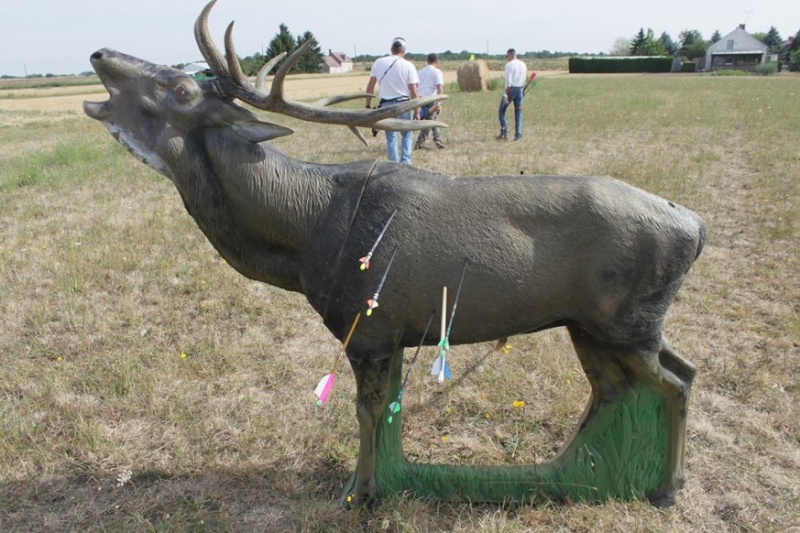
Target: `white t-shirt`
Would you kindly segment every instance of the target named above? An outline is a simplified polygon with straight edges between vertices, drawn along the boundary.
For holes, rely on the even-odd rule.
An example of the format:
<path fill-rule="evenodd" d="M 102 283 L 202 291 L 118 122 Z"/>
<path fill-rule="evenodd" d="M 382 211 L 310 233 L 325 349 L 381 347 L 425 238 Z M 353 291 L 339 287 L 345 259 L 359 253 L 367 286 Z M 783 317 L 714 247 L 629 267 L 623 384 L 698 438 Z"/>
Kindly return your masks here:
<path fill-rule="evenodd" d="M 515 58 L 507 63 L 505 67 L 505 88 L 512 87 L 522 87 L 525 85 L 527 73 L 527 68 L 524 62 Z"/>
<path fill-rule="evenodd" d="M 419 71 L 419 96 L 422 97 L 436 94 L 436 85 L 443 85 L 443 75 L 441 70 L 432 65 L 428 65 Z"/>
<path fill-rule="evenodd" d="M 384 100 L 391 100 L 405 96 L 410 97 L 408 86 L 410 84 L 419 84 L 419 78 L 416 69 L 412 63 L 399 56 L 390 55 L 379 58 L 375 61 L 371 69 L 370 76 L 375 77 L 378 81 L 380 98 Z"/>

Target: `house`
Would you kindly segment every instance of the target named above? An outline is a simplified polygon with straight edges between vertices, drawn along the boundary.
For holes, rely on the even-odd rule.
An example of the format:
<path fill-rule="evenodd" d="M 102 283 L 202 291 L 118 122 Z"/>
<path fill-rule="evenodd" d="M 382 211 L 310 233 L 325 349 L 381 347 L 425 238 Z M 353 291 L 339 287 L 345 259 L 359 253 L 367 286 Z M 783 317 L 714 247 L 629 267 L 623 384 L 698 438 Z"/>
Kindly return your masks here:
<path fill-rule="evenodd" d="M 353 62 L 345 53 L 329 51 L 329 55 L 324 58 L 323 67 L 324 72 L 332 74 L 340 74 L 349 72 L 353 70 Z"/>
<path fill-rule="evenodd" d="M 705 67 L 707 71 L 730 69 L 753 71 L 758 64 L 767 61 L 768 46 L 745 31 L 745 25 L 741 24 L 738 28 L 723 37 L 707 49 L 705 59 Z"/>

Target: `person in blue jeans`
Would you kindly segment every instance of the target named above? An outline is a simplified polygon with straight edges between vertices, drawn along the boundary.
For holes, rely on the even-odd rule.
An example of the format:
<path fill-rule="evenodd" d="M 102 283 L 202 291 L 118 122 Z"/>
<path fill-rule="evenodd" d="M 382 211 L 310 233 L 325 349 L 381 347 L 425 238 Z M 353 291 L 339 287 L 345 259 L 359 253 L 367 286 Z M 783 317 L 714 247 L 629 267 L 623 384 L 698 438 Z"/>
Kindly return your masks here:
<path fill-rule="evenodd" d="M 418 97 L 418 89 L 419 79 L 415 66 L 404 58 L 406 51 L 406 42 L 402 37 L 398 37 L 393 40 L 391 48 L 391 54 L 377 59 L 372 66 L 366 92 L 372 94 L 377 84 L 379 88 L 380 107 L 384 107 L 407 101 Z M 413 148 L 414 132 L 406 131 L 399 134 L 402 138 L 398 151 L 398 131 L 386 131 L 386 135 L 388 160 L 410 165 Z M 397 118 L 409 120 L 414 119 L 419 120 L 419 109 L 395 116 Z M 371 97 L 367 96 L 366 101 L 366 107 L 371 109 Z"/>
<path fill-rule="evenodd" d="M 524 62 L 517 58 L 515 49 L 511 48 L 507 52 L 506 56 L 508 61 L 505 67 L 504 82 L 505 80 L 505 90 L 499 106 L 499 118 L 501 130 L 497 140 L 507 140 L 508 136 L 508 128 L 506 118 L 506 111 L 510 104 L 514 104 L 515 131 L 514 140 L 516 141 L 522 139 L 522 114 L 524 91 L 524 87 L 527 75 L 527 68 Z"/>

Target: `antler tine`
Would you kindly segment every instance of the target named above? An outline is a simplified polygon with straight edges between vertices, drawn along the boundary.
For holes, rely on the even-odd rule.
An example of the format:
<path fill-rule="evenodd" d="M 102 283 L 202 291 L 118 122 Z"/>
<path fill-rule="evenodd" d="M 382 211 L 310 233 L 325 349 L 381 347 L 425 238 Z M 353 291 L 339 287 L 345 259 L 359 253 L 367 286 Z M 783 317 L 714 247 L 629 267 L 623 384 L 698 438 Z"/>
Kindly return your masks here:
<path fill-rule="evenodd" d="M 441 122 L 429 120 L 421 121 L 416 121 L 393 118 L 388 118 L 379 121 L 370 126 L 373 128 L 380 130 L 403 131 L 415 131 L 424 128 L 448 128 L 447 124 Z"/>
<path fill-rule="evenodd" d="M 322 106 L 328 106 L 352 100 L 369 97 L 375 98 L 376 96 L 370 93 L 351 93 L 353 94 L 338 95 L 326 98 L 313 102 L 312 106 L 313 105 Z"/>
<path fill-rule="evenodd" d="M 208 18 L 210 12 L 217 0 L 212 0 L 204 7 L 196 21 L 194 29 L 195 38 L 202 55 L 215 75 L 222 78 L 227 78 L 229 74 L 226 63 L 222 55 L 214 43 L 208 28 Z"/>
<path fill-rule="evenodd" d="M 313 42 L 313 39 L 308 39 L 287 58 L 275 74 L 270 92 L 270 96 L 274 99 L 279 101 L 283 101 L 283 85 L 285 78 L 289 71 L 294 65 L 305 51 L 310 47 Z"/>
<path fill-rule="evenodd" d="M 266 78 L 269 73 L 280 60 L 284 58 L 288 54 L 285 52 L 281 52 L 281 53 L 272 58 L 266 63 L 263 66 L 259 71 L 257 75 L 256 84 L 256 89 L 263 91 L 266 89 Z"/>
<path fill-rule="evenodd" d="M 241 68 L 238 57 L 236 53 L 232 35 L 233 31 L 234 23 L 233 20 L 227 27 L 225 35 L 225 47 L 228 69 L 234 82 L 242 86 L 250 85 Z"/>

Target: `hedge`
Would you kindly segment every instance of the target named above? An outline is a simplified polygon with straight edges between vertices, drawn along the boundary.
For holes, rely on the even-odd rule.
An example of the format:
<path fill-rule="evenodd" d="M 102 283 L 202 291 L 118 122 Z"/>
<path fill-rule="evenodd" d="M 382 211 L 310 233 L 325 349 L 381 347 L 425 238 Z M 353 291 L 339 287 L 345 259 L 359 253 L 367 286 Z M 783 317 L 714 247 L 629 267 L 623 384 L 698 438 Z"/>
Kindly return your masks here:
<path fill-rule="evenodd" d="M 569 73 L 636 73 L 640 72 L 659 73 L 667 73 L 672 70 L 673 57 L 631 57 L 593 58 L 571 57 L 569 60 Z"/>

